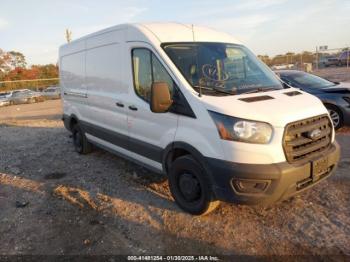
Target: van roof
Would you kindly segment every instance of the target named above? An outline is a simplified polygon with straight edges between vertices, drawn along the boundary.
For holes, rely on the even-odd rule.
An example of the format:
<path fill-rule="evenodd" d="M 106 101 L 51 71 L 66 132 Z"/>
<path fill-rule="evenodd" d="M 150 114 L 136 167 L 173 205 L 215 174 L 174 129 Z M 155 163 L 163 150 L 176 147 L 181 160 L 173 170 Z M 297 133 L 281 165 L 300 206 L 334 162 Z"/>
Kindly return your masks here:
<path fill-rule="evenodd" d="M 72 43 L 76 43 L 83 40 L 109 32 L 127 29 L 126 41 L 143 41 L 147 40 L 150 42 L 157 40 L 161 43 L 170 42 L 190 42 L 194 41 L 203 42 L 220 42 L 240 44 L 242 43 L 230 35 L 226 33 L 221 32 L 205 27 L 195 25 L 170 22 L 159 22 L 155 23 L 143 23 L 123 24 L 110 27 L 79 38 L 67 44 L 60 46 L 63 47 Z"/>

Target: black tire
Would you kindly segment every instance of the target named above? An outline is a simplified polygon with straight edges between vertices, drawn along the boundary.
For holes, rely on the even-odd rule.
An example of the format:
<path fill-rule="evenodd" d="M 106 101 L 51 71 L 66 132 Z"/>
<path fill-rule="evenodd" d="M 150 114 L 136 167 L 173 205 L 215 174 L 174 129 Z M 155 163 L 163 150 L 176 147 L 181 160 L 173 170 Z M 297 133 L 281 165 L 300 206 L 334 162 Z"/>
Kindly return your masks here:
<path fill-rule="evenodd" d="M 83 131 L 79 125 L 80 124 L 75 124 L 73 128 L 72 127 L 72 132 L 73 144 L 76 151 L 77 152 L 80 154 L 87 154 L 91 152 L 92 150 L 92 145 L 87 139 L 84 132 Z"/>
<path fill-rule="evenodd" d="M 333 123 L 335 130 L 336 130 L 342 127 L 344 123 L 343 116 L 342 112 L 341 111 L 338 107 L 333 105 L 327 105 L 329 104 L 325 105 L 329 113 Z"/>
<path fill-rule="evenodd" d="M 171 166 L 169 172 L 169 186 L 173 197 L 180 208 L 193 215 L 204 215 L 209 213 L 219 206 L 220 201 L 213 201 L 213 194 L 211 188 L 210 181 L 205 171 L 197 161 L 190 155 L 185 155 L 175 160 Z"/>

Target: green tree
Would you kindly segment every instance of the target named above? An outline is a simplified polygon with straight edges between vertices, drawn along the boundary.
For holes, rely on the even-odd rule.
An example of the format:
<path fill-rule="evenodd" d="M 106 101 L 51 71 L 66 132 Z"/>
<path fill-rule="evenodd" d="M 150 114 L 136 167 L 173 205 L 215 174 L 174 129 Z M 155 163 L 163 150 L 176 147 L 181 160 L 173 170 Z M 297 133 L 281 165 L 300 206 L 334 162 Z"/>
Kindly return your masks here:
<path fill-rule="evenodd" d="M 22 53 L 15 51 L 10 51 L 8 53 L 10 57 L 10 65 L 14 68 L 20 67 L 21 68 L 25 68 L 27 64 L 25 57 Z"/>
<path fill-rule="evenodd" d="M 0 73 L 1 71 L 4 75 L 5 74 L 11 70 L 10 63 L 10 58 L 9 54 L 1 49 L 0 50 Z"/>

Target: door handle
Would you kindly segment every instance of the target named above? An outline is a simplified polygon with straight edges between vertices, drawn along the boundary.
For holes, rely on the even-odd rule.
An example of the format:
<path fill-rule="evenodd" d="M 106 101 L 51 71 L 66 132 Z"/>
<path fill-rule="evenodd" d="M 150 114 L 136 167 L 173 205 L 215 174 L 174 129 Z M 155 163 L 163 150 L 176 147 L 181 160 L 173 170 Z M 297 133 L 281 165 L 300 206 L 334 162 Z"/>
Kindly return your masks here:
<path fill-rule="evenodd" d="M 130 105 L 129 108 L 130 110 L 137 111 L 138 110 L 136 106 L 132 105 Z"/>
<path fill-rule="evenodd" d="M 116 102 L 116 106 L 120 107 L 124 107 L 124 104 L 120 102 Z"/>

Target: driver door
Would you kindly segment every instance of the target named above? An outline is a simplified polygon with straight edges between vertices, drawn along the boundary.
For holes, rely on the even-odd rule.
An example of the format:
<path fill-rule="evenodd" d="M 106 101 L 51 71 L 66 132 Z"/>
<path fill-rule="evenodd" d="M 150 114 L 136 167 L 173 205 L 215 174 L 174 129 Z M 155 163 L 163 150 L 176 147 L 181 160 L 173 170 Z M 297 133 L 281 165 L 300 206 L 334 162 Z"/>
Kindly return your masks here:
<path fill-rule="evenodd" d="M 129 112 L 128 115 L 129 149 L 137 154 L 139 159 L 157 169 L 162 170 L 162 152 L 165 147 L 174 140 L 178 119 L 178 115 L 170 112 L 162 113 L 153 113 L 150 109 L 150 105 L 151 87 L 154 82 L 167 82 L 172 95 L 176 84 L 175 83 L 165 67 L 152 49 L 144 44 L 131 43 L 129 47 L 130 55 L 130 60 L 132 71 L 132 82 L 128 83 L 133 86 L 128 90 L 133 90 L 130 95 L 130 102 L 127 106 Z"/>

